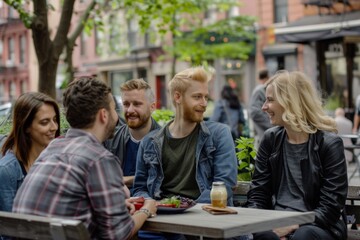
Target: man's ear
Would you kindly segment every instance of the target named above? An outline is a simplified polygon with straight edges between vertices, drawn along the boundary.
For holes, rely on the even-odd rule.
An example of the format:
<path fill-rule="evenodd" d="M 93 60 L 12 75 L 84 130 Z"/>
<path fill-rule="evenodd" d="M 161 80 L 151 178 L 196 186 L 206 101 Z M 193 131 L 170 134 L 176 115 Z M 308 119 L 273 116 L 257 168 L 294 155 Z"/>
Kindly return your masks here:
<path fill-rule="evenodd" d="M 182 103 L 181 102 L 182 95 L 181 94 L 179 91 L 175 91 L 174 94 L 173 98 L 174 96 L 174 101 L 178 104 Z"/>
<path fill-rule="evenodd" d="M 150 112 L 152 113 L 156 108 L 156 102 L 152 102 L 154 103 L 151 103 L 150 108 Z"/>
<path fill-rule="evenodd" d="M 100 122 L 102 123 L 106 123 L 108 120 L 108 113 L 105 108 L 101 108 L 98 112 L 98 117 Z"/>

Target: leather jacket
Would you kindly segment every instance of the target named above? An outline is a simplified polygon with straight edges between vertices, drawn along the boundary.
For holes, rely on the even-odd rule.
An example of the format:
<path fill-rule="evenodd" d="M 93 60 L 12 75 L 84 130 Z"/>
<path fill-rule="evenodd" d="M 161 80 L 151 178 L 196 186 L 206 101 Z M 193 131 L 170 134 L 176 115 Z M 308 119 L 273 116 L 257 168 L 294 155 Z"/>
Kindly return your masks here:
<path fill-rule="evenodd" d="M 344 220 L 341 216 L 345 205 L 348 186 L 346 161 L 344 155 L 344 148 L 342 140 L 336 134 L 319 130 L 309 136 L 308 151 L 308 157 L 300 163 L 304 192 L 305 204 L 315 212 L 315 220 L 314 224 L 324 229 L 328 229 L 337 239 L 346 239 L 347 230 Z M 283 149 L 284 142 L 286 138 L 286 130 L 282 127 L 273 127 L 266 131 L 262 140 L 256 157 L 255 170 L 248 197 L 247 207 L 266 209 L 273 209 L 279 189 L 284 166 Z"/>

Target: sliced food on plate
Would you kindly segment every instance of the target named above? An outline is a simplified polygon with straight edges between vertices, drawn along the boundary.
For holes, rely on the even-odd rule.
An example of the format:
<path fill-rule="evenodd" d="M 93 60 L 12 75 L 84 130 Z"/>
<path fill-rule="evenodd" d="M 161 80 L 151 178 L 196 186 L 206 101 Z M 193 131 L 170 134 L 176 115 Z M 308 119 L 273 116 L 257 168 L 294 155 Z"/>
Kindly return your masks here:
<path fill-rule="evenodd" d="M 186 209 L 194 206 L 197 203 L 193 200 L 185 197 L 177 196 L 171 196 L 173 197 L 166 198 L 160 199 L 162 200 L 157 201 L 157 207 L 162 209 L 165 208 L 169 208 Z M 140 209 L 143 205 L 145 200 L 144 197 L 134 197 L 130 198 L 135 206 L 136 210 Z"/>

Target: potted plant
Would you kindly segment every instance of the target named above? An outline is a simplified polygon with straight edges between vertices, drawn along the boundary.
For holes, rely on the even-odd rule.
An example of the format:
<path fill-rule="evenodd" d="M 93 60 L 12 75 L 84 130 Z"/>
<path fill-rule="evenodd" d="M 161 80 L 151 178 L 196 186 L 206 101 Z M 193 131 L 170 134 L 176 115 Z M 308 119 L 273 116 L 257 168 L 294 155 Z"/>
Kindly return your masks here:
<path fill-rule="evenodd" d="M 152 114 L 152 116 L 157 123 L 161 126 L 165 125 L 166 123 L 172 119 L 173 119 L 174 115 L 174 112 L 172 110 L 164 109 L 156 109 Z"/>
<path fill-rule="evenodd" d="M 235 145 L 236 150 L 236 154 L 238 161 L 238 171 L 237 180 L 238 180 L 236 188 L 234 192 L 234 206 L 240 206 L 246 202 L 246 196 L 248 191 L 250 187 L 250 182 L 252 178 L 255 169 L 254 164 L 254 160 L 256 156 L 256 150 L 254 144 L 254 138 L 242 137 L 235 140 L 236 146 Z"/>
<path fill-rule="evenodd" d="M 251 181 L 254 170 L 254 161 L 256 154 L 256 150 L 254 144 L 254 138 L 241 137 L 235 140 L 236 144 L 235 149 L 236 147 L 236 154 L 238 161 L 238 181 Z"/>

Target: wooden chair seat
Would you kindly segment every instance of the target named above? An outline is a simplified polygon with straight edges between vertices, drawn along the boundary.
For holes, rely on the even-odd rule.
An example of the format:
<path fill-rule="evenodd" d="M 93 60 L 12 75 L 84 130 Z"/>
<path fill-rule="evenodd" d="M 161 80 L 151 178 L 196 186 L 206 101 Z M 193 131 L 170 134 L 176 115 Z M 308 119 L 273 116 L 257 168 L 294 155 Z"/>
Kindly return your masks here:
<path fill-rule="evenodd" d="M 5 236 L 21 238 L 26 239 L 44 239 L 67 240 L 73 239 L 74 240 L 86 240 L 90 239 L 89 233 L 81 221 L 48 217 L 43 217 L 31 215 L 5 212 L 0 212 L 0 235 Z"/>

